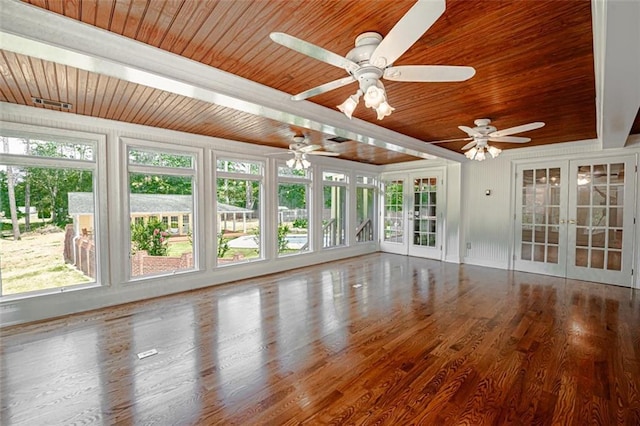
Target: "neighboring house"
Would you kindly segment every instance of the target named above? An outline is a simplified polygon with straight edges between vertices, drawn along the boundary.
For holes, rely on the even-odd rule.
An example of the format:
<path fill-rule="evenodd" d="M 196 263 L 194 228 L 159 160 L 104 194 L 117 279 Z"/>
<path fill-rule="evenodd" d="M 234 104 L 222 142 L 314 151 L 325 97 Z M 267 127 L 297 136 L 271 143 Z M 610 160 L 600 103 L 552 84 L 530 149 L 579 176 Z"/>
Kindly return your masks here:
<path fill-rule="evenodd" d="M 189 195 L 143 194 L 131 194 L 130 201 L 131 222 L 147 221 L 151 217 L 157 217 L 167 225 L 170 232 L 175 235 L 187 235 L 192 228 L 193 197 Z M 94 207 L 92 194 L 84 192 L 68 192 L 69 214 L 73 221 L 75 235 L 93 234 L 93 223 Z M 218 223 L 224 224 L 225 228 L 228 221 L 232 222 L 232 229 L 236 231 L 237 222 L 241 217 L 243 225 L 243 231 L 246 232 L 246 220 L 255 212 L 251 210 L 226 204 L 218 203 Z"/>

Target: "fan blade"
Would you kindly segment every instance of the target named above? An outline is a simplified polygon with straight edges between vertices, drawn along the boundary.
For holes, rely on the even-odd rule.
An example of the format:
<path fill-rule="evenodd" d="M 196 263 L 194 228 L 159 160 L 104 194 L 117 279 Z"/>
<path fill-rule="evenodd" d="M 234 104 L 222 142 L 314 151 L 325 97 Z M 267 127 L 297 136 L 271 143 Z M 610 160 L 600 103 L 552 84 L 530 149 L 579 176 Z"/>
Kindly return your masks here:
<path fill-rule="evenodd" d="M 310 155 L 329 156 L 339 156 L 340 154 L 335 152 L 323 151 L 313 151 L 306 154 Z"/>
<path fill-rule="evenodd" d="M 471 148 L 476 145 L 476 141 L 474 140 L 473 140 L 461 148 L 461 150 L 467 150 Z"/>
<path fill-rule="evenodd" d="M 458 138 L 454 139 L 442 140 L 432 141 L 425 142 L 428 143 L 435 144 L 452 142 L 461 141 L 466 141 L 474 139 L 472 138 Z"/>
<path fill-rule="evenodd" d="M 496 142 L 517 143 L 523 143 L 530 142 L 531 138 L 524 137 L 506 136 L 500 136 L 498 137 L 489 137 L 488 140 L 491 141 Z"/>
<path fill-rule="evenodd" d="M 433 24 L 444 12 L 446 8 L 445 0 L 418 0 L 404 16 L 399 20 L 374 51 L 370 59 L 370 64 L 382 68 L 389 66 L 414 44 Z"/>
<path fill-rule="evenodd" d="M 318 95 L 341 87 L 351 83 L 355 81 L 354 76 L 350 76 L 335 80 L 308 90 L 298 94 L 291 97 L 292 100 L 297 101 L 306 99 L 310 97 Z"/>
<path fill-rule="evenodd" d="M 322 146 L 321 145 L 313 144 L 309 144 L 311 145 L 306 145 L 299 148 L 298 149 L 299 152 L 305 153 L 309 153 L 312 151 L 314 151 L 322 148 Z"/>
<path fill-rule="evenodd" d="M 453 82 L 464 81 L 474 76 L 476 72 L 473 67 L 459 66 L 418 65 L 407 65 L 405 66 L 396 66 L 387 68 L 384 73 L 384 79 L 395 81 L 416 82 Z"/>
<path fill-rule="evenodd" d="M 467 126 L 458 126 L 458 128 L 468 134 L 469 136 L 474 137 L 479 137 L 483 136 L 482 134 L 471 128 Z"/>
<path fill-rule="evenodd" d="M 359 68 L 359 65 L 352 61 L 344 57 L 320 47 L 305 41 L 281 32 L 271 32 L 270 37 L 273 41 L 293 50 L 329 64 L 349 71 L 354 71 Z"/>
<path fill-rule="evenodd" d="M 532 130 L 543 127 L 546 124 L 543 122 L 534 122 L 528 124 L 522 125 L 501 130 L 490 133 L 488 136 L 493 137 L 501 137 Z"/>

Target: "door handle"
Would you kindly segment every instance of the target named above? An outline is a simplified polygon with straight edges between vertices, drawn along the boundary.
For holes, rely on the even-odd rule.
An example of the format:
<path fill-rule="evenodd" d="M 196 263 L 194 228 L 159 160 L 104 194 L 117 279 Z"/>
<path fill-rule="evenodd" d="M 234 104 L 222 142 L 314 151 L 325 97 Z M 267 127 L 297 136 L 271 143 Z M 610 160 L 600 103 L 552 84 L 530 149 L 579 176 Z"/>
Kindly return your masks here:
<path fill-rule="evenodd" d="M 563 219 L 561 219 L 559 223 L 561 224 L 565 224 L 567 222 Z"/>
<path fill-rule="evenodd" d="M 574 224 L 577 222 L 573 219 L 570 219 L 569 222 L 570 224 Z"/>

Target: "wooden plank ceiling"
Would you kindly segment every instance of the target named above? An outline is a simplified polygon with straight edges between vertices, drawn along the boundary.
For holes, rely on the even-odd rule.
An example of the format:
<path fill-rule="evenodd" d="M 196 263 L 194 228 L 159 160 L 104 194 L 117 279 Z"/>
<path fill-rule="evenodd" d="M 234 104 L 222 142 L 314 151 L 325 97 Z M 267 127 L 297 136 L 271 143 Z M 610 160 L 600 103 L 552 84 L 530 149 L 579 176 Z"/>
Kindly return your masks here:
<path fill-rule="evenodd" d="M 459 83 L 405 83 L 385 81 L 389 102 L 397 111 L 380 121 L 361 103 L 353 116 L 427 142 L 466 136 L 456 126 L 472 126 L 475 118 L 489 117 L 499 129 L 537 121 L 547 122 L 545 127 L 523 134 L 533 139 L 529 146 L 596 138 L 595 84 L 590 0 L 490 1 L 448 0 L 445 13 L 395 64 L 472 65 L 478 73 L 470 80 Z M 270 31 L 286 32 L 344 56 L 360 33 L 373 30 L 385 35 L 415 2 L 411 1 L 374 1 L 246 0 L 236 1 L 144 0 L 27 0 L 31 4 L 186 57 L 291 94 L 346 76 L 345 71 L 296 53 L 269 40 Z M 31 95 L 73 103 L 75 113 L 273 146 L 286 147 L 297 130 L 286 124 L 104 76 L 3 51 L 0 93 L 3 101 L 31 105 Z M 343 158 L 375 164 L 387 164 L 415 158 L 354 142 L 326 147 L 341 153 Z M 308 99 L 332 109 L 357 89 L 355 84 Z M 322 143 L 327 136 L 304 129 L 314 142 Z M 457 151 L 466 142 L 454 142 L 441 145 Z M 495 144 L 505 150 L 523 145 Z M 635 133 L 640 128 L 636 118 Z"/>

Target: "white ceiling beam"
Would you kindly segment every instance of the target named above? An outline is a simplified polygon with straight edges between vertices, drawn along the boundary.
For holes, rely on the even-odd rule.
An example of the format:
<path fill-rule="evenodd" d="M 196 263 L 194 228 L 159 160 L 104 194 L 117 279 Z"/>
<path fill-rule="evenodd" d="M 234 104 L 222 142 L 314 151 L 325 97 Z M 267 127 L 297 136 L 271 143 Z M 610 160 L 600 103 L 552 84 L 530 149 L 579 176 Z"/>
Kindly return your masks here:
<path fill-rule="evenodd" d="M 288 94 L 186 58 L 44 10 L 16 0 L 3 2 L 0 12 L 0 48 L 9 51 L 70 66 L 231 108 L 279 121 L 333 135 L 345 137 L 369 145 L 426 159 L 437 157 L 458 162 L 466 160 L 463 155 L 358 119 L 349 120 L 340 112 L 306 101 L 292 101 Z"/>
<path fill-rule="evenodd" d="M 597 133 L 604 149 L 625 147 L 635 118 L 640 108 L 640 0 L 592 0 L 592 6 L 594 41 L 594 58 L 595 64 L 597 107 Z"/>

